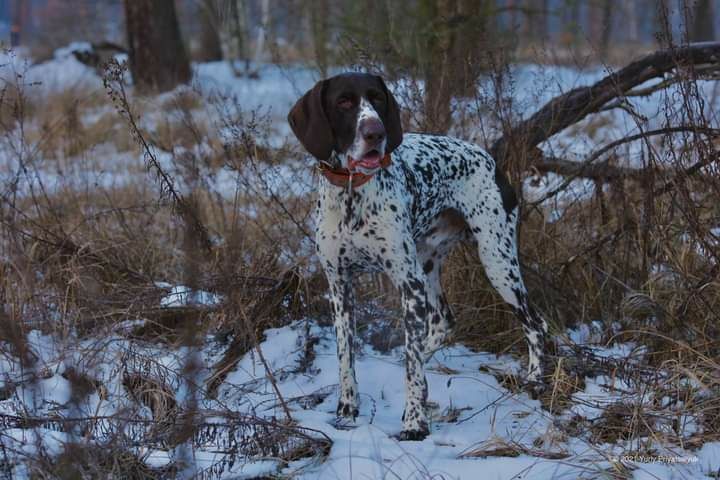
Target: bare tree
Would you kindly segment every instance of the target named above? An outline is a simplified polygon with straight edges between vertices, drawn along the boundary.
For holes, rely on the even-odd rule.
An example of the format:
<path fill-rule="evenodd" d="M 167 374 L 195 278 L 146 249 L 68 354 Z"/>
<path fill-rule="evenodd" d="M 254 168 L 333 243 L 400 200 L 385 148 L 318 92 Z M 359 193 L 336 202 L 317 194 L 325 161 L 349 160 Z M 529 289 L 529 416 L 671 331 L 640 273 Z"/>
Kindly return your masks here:
<path fill-rule="evenodd" d="M 310 8 L 310 20 L 316 61 L 322 77 L 326 77 L 329 65 L 329 61 L 328 57 L 329 53 L 328 49 L 329 33 L 328 17 L 330 6 L 328 0 L 312 0 Z"/>
<path fill-rule="evenodd" d="M 419 16 L 428 24 L 432 24 L 432 19 L 438 19 L 435 28 L 428 30 L 424 36 L 424 44 L 426 55 L 421 63 L 426 86 L 425 95 L 425 118 L 423 130 L 432 133 L 445 133 L 450 126 L 451 118 L 450 104 L 452 96 L 449 74 L 449 55 L 455 41 L 455 35 L 447 20 L 453 3 L 447 0 L 420 0 L 419 5 Z M 443 11 L 449 13 L 445 18 L 440 15 Z"/>
<path fill-rule="evenodd" d="M 11 34 L 10 39 L 12 48 L 20 44 L 22 28 L 23 10 L 23 4 L 22 0 L 14 0 L 13 5 L 13 10 L 11 30 Z"/>
<path fill-rule="evenodd" d="M 270 26 L 270 4 L 269 0 L 262 0 L 261 5 L 261 21 L 256 40 L 254 59 L 256 63 L 261 61 L 264 53 L 267 48 L 265 44 L 268 37 Z"/>
<path fill-rule="evenodd" d="M 613 12 L 615 8 L 614 0 L 604 0 L 602 6 L 602 17 L 600 47 L 600 55 L 603 60 L 607 58 L 612 33 L 613 16 Z"/>
<path fill-rule="evenodd" d="M 223 55 L 220 34 L 220 18 L 217 4 L 215 0 L 204 0 L 197 3 L 197 11 L 200 21 L 201 26 L 200 37 L 200 47 L 197 53 L 197 60 L 202 61 L 219 61 L 223 60 Z"/>
<path fill-rule="evenodd" d="M 236 76 L 246 75 L 250 73 L 250 55 L 248 49 L 248 35 L 247 16 L 246 2 L 242 0 L 229 1 L 229 12 L 231 27 L 231 33 L 236 45 L 236 49 L 235 58 L 244 61 L 244 70 L 240 71 L 236 66 L 234 60 L 229 60 L 230 65 Z"/>
<path fill-rule="evenodd" d="M 690 40 L 694 42 L 713 40 L 715 35 L 714 28 L 713 3 L 709 0 L 698 0 L 694 2 L 693 11 L 693 17 L 690 32 Z"/>
<path fill-rule="evenodd" d="M 544 160 L 540 152 L 536 149 L 537 145 L 568 127 L 597 112 L 622 107 L 623 103 L 617 100 L 627 97 L 647 96 L 656 91 L 679 81 L 683 67 L 690 66 L 709 65 L 709 69 L 714 69 L 720 54 L 720 42 L 707 42 L 660 50 L 634 61 L 623 68 L 605 77 L 591 86 L 578 87 L 554 98 L 528 118 L 507 129 L 502 137 L 495 141 L 490 150 L 491 154 L 502 168 L 522 171 L 531 165 L 535 166 Z M 666 78 L 657 85 L 645 88 L 637 88 L 643 83 L 656 78 Z"/>
<path fill-rule="evenodd" d="M 140 91 L 166 91 L 182 83 L 187 83 L 191 77 L 191 71 L 187 54 L 182 41 L 173 0 L 124 0 L 125 9 L 130 69 L 136 86 Z"/>

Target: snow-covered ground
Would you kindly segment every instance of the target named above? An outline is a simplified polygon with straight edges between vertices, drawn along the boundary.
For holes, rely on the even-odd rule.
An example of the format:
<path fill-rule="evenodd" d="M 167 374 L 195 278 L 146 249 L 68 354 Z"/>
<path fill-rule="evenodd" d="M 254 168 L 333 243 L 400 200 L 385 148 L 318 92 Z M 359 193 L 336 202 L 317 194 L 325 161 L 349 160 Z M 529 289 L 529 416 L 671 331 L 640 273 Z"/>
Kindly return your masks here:
<path fill-rule="evenodd" d="M 338 367 L 333 329 L 306 318 L 283 328 L 267 330 L 260 348 L 295 422 L 310 432 L 322 432 L 334 442 L 326 458 L 303 458 L 286 465 L 271 458 L 236 461 L 232 466 L 224 465 L 213 478 L 250 478 L 263 474 L 277 474 L 306 479 L 432 479 L 556 479 L 599 478 L 617 469 L 620 462 L 633 470 L 632 478 L 698 478 L 715 473 L 720 465 L 717 454 L 720 443 L 708 443 L 695 452 L 653 441 L 655 459 L 626 458 L 649 438 L 640 438 L 613 444 L 590 443 L 586 433 L 574 437 L 562 433 L 561 424 L 581 415 L 590 422 L 602 416 L 603 406 L 626 397 L 622 381 L 603 377 L 586 378 L 586 389 L 575 394 L 578 404 L 554 416 L 524 393 L 514 393 L 497 382 L 499 377 L 523 368 L 514 358 L 474 352 L 460 345 L 440 350 L 428 364 L 429 399 L 432 411 L 431 434 L 422 442 L 400 442 L 394 437 L 400 432 L 404 393 L 403 346 L 382 353 L 366 344 L 359 347 L 356 364 L 362 406 L 357 422 L 338 422 L 335 416 Z M 139 374 L 175 391 L 182 362 L 175 350 L 128 339 L 117 332 L 99 341 L 63 342 L 34 330 L 28 335 L 31 348 L 40 356 L 35 368 L 42 378 L 32 386 L 22 383 L 24 374 L 16 363 L 6 358 L 1 360 L 2 386 L 17 385 L 11 397 L 0 401 L 0 415 L 21 416 L 28 405 L 36 405 L 35 416 L 52 418 L 105 417 L 130 417 L 151 420 L 154 412 L 132 400 L 127 379 Z M 284 412 L 257 351 L 248 352 L 222 384 L 217 399 L 202 398 L 201 411 L 214 412 L 230 411 L 265 418 L 284 419 Z M 42 426 L 35 428 L 6 428 L 0 435 L 11 462 L 36 453 L 39 442 L 50 455 L 61 453 L 71 434 Z M 85 372 L 103 386 L 77 404 L 72 402 L 72 388 L 66 377 L 70 366 Z M 194 451 L 199 469 L 222 463 L 228 443 L 212 439 Z M 210 373 L 210 366 L 222 356 L 223 347 L 208 337 L 202 350 L 203 366 L 198 379 L 204 382 Z M 160 467 L 170 462 L 171 454 L 167 449 L 138 447 L 134 450 L 150 465 Z M 610 359 L 627 359 L 634 346 L 621 344 L 610 348 L 584 343 L 590 349 Z M 585 342 L 591 341 L 586 330 L 568 332 L 568 338 Z M 23 465 L 15 465 L 12 478 L 24 478 Z M 123 426 L 129 438 L 144 438 L 131 431 L 132 425 Z M 98 430 L 93 441 L 109 441 Z M 506 453 L 494 457 L 493 450 L 509 447 Z M 378 323 L 387 325 L 392 320 L 381 314 Z M 307 341 L 312 341 L 312 353 L 308 358 Z M 90 359 L 82 352 L 93 352 Z"/>

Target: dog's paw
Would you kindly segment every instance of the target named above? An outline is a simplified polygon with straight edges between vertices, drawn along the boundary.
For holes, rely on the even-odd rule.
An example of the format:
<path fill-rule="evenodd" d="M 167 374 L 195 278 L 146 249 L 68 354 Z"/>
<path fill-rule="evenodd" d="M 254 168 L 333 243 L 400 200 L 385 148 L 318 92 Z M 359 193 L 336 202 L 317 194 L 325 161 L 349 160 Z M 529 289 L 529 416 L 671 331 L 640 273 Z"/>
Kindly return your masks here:
<path fill-rule="evenodd" d="M 354 429 L 358 426 L 354 419 L 350 418 L 343 417 L 337 416 L 332 420 L 327 423 L 337 430 L 345 430 L 345 431 Z"/>
<path fill-rule="evenodd" d="M 403 441 L 421 441 L 425 439 L 429 434 L 429 430 L 404 430 L 397 436 L 398 440 Z"/>
<path fill-rule="evenodd" d="M 336 415 L 340 418 L 346 418 L 354 420 L 358 417 L 359 411 L 358 406 L 341 400 L 338 404 L 336 411 Z"/>

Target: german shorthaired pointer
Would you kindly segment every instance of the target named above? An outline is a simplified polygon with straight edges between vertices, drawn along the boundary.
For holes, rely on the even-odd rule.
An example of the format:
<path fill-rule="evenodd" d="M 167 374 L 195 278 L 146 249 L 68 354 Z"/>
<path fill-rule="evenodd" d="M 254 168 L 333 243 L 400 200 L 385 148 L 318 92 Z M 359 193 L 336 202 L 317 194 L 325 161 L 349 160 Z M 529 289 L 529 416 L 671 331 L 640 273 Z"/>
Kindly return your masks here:
<path fill-rule="evenodd" d="M 528 382 L 541 390 L 541 361 L 547 324 L 530 305 L 519 267 L 516 243 L 518 203 L 513 190 L 491 156 L 478 146 L 449 137 L 418 134 L 403 135 L 398 105 L 380 77 L 361 73 L 346 73 L 319 82 L 299 100 L 289 113 L 288 119 L 294 133 L 309 153 L 319 160 L 322 173 L 317 211 L 317 250 L 330 286 L 340 370 L 340 394 L 337 412 L 339 416 L 355 418 L 358 414 L 358 389 L 354 371 L 353 338 L 353 274 L 370 271 L 384 271 L 402 295 L 405 334 L 406 398 L 401 440 L 421 440 L 429 433 L 428 420 L 424 407 L 428 395 L 423 364 L 442 344 L 454 319 L 440 286 L 440 270 L 443 259 L 459 240 L 475 240 L 487 276 L 495 289 L 512 308 L 521 322 L 529 348 Z"/>

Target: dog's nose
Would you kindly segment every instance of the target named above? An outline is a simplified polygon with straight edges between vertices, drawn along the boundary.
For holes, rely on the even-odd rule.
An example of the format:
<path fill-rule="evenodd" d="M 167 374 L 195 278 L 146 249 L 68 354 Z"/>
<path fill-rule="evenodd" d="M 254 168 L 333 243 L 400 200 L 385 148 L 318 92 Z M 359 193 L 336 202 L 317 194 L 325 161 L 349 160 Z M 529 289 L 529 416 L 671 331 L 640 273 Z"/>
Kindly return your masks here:
<path fill-rule="evenodd" d="M 364 120 L 360 127 L 360 133 L 365 141 L 372 144 L 379 144 L 385 139 L 386 133 L 384 126 L 379 119 L 372 118 Z"/>

